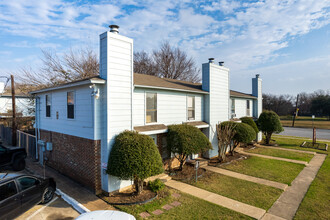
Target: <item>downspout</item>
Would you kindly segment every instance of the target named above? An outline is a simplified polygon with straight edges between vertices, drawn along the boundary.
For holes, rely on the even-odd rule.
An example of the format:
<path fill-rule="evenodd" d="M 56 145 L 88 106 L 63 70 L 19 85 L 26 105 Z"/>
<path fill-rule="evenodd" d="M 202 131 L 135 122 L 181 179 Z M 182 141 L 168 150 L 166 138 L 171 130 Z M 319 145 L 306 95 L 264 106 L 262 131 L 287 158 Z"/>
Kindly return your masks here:
<path fill-rule="evenodd" d="M 36 160 L 38 160 L 38 142 L 40 135 L 39 125 L 40 117 L 40 111 L 39 113 L 40 105 L 40 97 L 36 96 L 35 98 L 36 102 L 35 112 L 36 112 L 35 118 L 35 122 L 36 126 L 35 126 L 36 142 Z"/>

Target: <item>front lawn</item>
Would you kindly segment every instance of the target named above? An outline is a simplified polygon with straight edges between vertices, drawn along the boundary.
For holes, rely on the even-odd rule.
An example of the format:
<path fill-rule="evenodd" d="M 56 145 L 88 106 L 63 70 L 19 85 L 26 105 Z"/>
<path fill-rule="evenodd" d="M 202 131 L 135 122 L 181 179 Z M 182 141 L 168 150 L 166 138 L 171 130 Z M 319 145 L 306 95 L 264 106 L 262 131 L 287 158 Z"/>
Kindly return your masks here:
<path fill-rule="evenodd" d="M 254 156 L 252 156 L 245 160 L 234 161 L 231 163 L 226 165 L 222 165 L 221 168 L 227 169 L 236 172 L 265 179 L 283 183 L 290 185 L 291 183 L 301 171 L 305 166 L 301 164 L 297 164 L 283 161 L 276 160 L 263 158 Z"/>
<path fill-rule="evenodd" d="M 308 162 L 312 159 L 314 155 L 305 153 L 295 152 L 277 149 L 274 149 L 257 147 L 255 148 L 247 151 L 250 153 L 253 153 L 271 156 L 277 157 L 290 159 L 304 161 Z"/>
<path fill-rule="evenodd" d="M 312 183 L 302 202 L 299 207 L 295 217 L 295 219 L 330 219 L 330 213 L 329 209 L 330 199 L 330 159 L 329 154 L 320 169 L 316 177 Z"/>
<path fill-rule="evenodd" d="M 252 219 L 252 218 L 225 208 L 206 201 L 200 199 L 190 195 L 168 188 L 166 188 L 165 191 L 169 192 L 161 198 L 155 200 L 146 204 L 141 205 L 121 206 L 114 206 L 122 211 L 129 213 L 133 215 L 138 219 L 143 219 L 138 215 L 143 212 L 147 212 L 152 215 L 148 219 L 166 219 L 170 220 L 177 219 Z M 173 201 L 177 201 L 182 204 L 169 210 L 162 209 L 164 205 L 172 203 Z M 164 213 L 157 215 L 151 213 L 156 210 L 160 208 Z M 181 195 L 179 198 L 175 198 L 170 194 L 177 193 Z"/>
<path fill-rule="evenodd" d="M 279 135 L 275 135 L 271 138 L 274 139 L 279 146 L 279 147 L 286 148 L 301 150 L 306 151 L 311 151 L 319 153 L 327 154 L 327 151 L 323 150 L 320 150 L 309 148 L 300 147 L 301 144 L 305 141 L 311 142 L 311 140 L 306 138 L 296 137 L 284 137 Z M 329 146 L 330 142 L 330 141 L 326 142 L 321 142 L 317 141 L 317 142 L 322 143 L 328 143 Z"/>
<path fill-rule="evenodd" d="M 208 191 L 213 192 L 226 197 L 245 203 L 251 205 L 264 209 L 269 209 L 281 194 L 284 191 L 279 189 L 268 186 L 255 183 L 235 178 L 207 171 L 203 176 L 204 177 L 199 178 L 197 183 L 193 181 L 190 184 Z"/>

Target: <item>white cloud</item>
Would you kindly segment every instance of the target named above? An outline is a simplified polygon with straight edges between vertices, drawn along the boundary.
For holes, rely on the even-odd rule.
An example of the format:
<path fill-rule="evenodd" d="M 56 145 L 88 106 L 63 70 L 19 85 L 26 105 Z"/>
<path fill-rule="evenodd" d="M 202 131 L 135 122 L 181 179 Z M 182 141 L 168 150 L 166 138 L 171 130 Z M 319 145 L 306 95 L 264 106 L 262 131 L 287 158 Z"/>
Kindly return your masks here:
<path fill-rule="evenodd" d="M 162 40 L 168 40 L 174 45 L 180 46 L 189 54 L 195 57 L 198 63 L 206 61 L 208 57 L 215 57 L 226 62 L 227 66 L 238 73 L 275 59 L 281 55 L 279 50 L 290 46 L 290 41 L 298 36 L 303 35 L 329 24 L 330 20 L 330 1 L 324 0 L 305 0 L 295 1 L 291 0 L 281 1 L 268 0 L 253 2 L 244 2 L 225 0 L 207 2 L 203 1 L 177 1 L 173 0 L 161 1 L 147 1 L 132 0 L 91 3 L 84 1 L 70 2 L 62 0 L 18 0 L 12 1 L 0 0 L 0 31 L 4 34 L 25 37 L 20 47 L 41 47 L 46 46 L 59 49 L 58 41 L 75 48 L 76 45 L 90 43 L 98 49 L 98 35 L 107 30 L 107 25 L 115 23 L 121 26 L 120 33 L 135 38 L 135 50 L 144 50 L 149 51 L 157 47 Z M 32 38 L 41 41 L 40 45 L 33 44 L 28 40 Z M 53 38 L 57 43 L 52 43 Z"/>

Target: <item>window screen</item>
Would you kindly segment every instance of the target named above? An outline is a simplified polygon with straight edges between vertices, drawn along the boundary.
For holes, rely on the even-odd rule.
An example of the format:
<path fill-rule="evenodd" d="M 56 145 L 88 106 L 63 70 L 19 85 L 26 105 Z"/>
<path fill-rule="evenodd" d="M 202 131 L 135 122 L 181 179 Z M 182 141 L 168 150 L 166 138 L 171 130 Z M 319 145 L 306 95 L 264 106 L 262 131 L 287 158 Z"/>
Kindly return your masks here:
<path fill-rule="evenodd" d="M 147 93 L 146 96 L 146 123 L 158 122 L 157 121 L 157 94 L 155 93 Z"/>
<path fill-rule="evenodd" d="M 74 92 L 67 92 L 67 118 L 73 119 L 74 117 L 74 105 L 75 101 L 74 98 L 75 98 L 74 96 Z"/>
<path fill-rule="evenodd" d="M 188 120 L 194 120 L 195 118 L 195 97 L 192 96 L 188 96 L 188 104 L 187 102 L 188 108 Z"/>
<path fill-rule="evenodd" d="M 246 115 L 249 116 L 250 116 L 250 100 L 247 100 L 247 104 L 246 102 L 247 106 L 247 108 Z"/>
<path fill-rule="evenodd" d="M 45 99 L 46 97 L 46 117 L 51 117 L 51 96 L 50 95 L 46 95 Z"/>

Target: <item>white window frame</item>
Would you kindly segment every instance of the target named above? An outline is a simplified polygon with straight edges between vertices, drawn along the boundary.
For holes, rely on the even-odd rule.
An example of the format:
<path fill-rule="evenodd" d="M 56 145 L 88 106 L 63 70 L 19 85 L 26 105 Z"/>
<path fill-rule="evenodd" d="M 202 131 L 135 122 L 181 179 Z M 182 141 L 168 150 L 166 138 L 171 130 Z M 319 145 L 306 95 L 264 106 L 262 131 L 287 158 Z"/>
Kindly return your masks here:
<path fill-rule="evenodd" d="M 67 120 L 75 120 L 76 118 L 76 94 L 75 90 L 69 90 L 71 91 L 67 91 L 66 94 L 66 116 Z M 73 100 L 74 98 L 73 107 L 74 105 L 73 113 L 74 118 L 73 116 L 73 118 L 69 118 L 68 115 L 68 93 L 69 93 L 72 92 L 73 94 Z"/>
<path fill-rule="evenodd" d="M 249 116 L 251 115 L 251 105 L 250 100 L 246 100 L 246 115 Z"/>
<path fill-rule="evenodd" d="M 196 107 L 195 100 L 195 96 L 187 96 L 187 120 L 190 121 L 194 121 L 196 118 Z M 189 111 L 191 109 L 188 108 L 191 108 L 192 111 L 193 109 L 193 117 L 191 118 L 189 118 Z M 189 98 L 192 98 L 192 103 L 193 107 L 190 107 L 189 106 Z"/>
<path fill-rule="evenodd" d="M 151 125 L 152 124 L 157 124 L 158 120 L 158 93 L 154 92 L 145 92 L 145 124 Z M 148 112 L 147 105 L 148 107 L 147 102 L 147 98 L 148 94 L 154 94 L 156 97 L 156 120 L 152 122 L 147 122 L 147 110 Z"/>
<path fill-rule="evenodd" d="M 45 117 L 48 118 L 52 118 L 52 94 L 46 94 L 45 97 Z M 51 116 L 47 116 L 47 100 L 49 97 L 50 105 L 50 113 L 49 111 L 50 115 Z"/>

